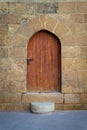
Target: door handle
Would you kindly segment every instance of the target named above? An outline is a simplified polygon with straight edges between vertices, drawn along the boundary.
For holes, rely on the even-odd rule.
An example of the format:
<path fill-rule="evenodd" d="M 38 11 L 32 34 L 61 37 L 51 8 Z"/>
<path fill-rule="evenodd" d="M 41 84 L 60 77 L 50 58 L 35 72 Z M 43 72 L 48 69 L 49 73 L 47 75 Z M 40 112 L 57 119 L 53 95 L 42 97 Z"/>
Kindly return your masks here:
<path fill-rule="evenodd" d="M 27 64 L 28 64 L 32 61 L 34 60 L 31 58 L 27 58 Z"/>

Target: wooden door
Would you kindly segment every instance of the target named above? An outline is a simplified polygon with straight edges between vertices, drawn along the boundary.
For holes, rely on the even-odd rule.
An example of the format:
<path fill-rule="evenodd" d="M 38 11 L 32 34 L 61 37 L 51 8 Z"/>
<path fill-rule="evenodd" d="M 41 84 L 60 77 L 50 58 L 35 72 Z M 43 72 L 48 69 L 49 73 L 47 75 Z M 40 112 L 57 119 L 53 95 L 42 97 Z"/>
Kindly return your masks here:
<path fill-rule="evenodd" d="M 27 83 L 28 91 L 33 92 L 55 92 L 60 91 L 61 77 L 61 47 L 59 41 L 56 36 L 47 31 L 39 31 L 31 38 L 28 44 L 27 52 L 27 56 L 29 60 L 28 59 L 27 68 Z"/>

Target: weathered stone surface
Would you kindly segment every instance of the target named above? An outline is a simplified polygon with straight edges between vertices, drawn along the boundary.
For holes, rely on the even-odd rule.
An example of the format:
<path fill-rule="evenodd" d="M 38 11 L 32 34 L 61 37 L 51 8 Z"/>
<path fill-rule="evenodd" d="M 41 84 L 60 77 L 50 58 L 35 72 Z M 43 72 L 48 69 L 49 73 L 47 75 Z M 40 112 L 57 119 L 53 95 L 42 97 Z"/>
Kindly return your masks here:
<path fill-rule="evenodd" d="M 83 14 L 75 13 L 70 14 L 72 13 L 67 13 L 65 14 L 64 12 L 63 14 L 59 14 L 54 17 L 58 17 L 56 18 L 58 19 L 62 22 L 65 23 L 69 23 L 67 24 L 72 23 L 83 23 L 84 19 L 84 18 Z"/>
<path fill-rule="evenodd" d="M 62 104 L 57 104 L 56 102 L 55 107 L 55 109 L 58 110 L 64 110 L 64 105 Z"/>
<path fill-rule="evenodd" d="M 58 35 L 56 36 L 62 37 L 66 36 L 69 32 L 69 27 L 67 25 L 60 23 L 58 23 L 56 27 L 54 32 L 56 32 L 54 33 Z"/>
<path fill-rule="evenodd" d="M 19 67 L 15 64 L 13 69 L 7 70 L 7 81 L 25 81 L 26 79 L 26 74 L 24 70 Z M 21 76 L 20 77 L 20 75 L 21 75 Z"/>
<path fill-rule="evenodd" d="M 6 47 L 11 46 L 13 45 L 14 37 L 13 35 L 6 35 L 5 38 L 5 46 L 8 46 Z"/>
<path fill-rule="evenodd" d="M 26 3 L 26 13 L 29 13 L 27 14 L 32 15 L 36 14 L 37 4 L 35 3 L 36 1 L 33 3 Z"/>
<path fill-rule="evenodd" d="M 54 2 L 55 3 L 49 3 L 51 2 L 47 3 L 46 3 L 42 2 L 44 3 L 37 3 L 37 13 L 42 14 L 55 13 L 57 13 L 58 9 L 58 3 Z"/>
<path fill-rule="evenodd" d="M 0 24 L 0 34 L 7 34 L 8 30 L 8 26 L 3 24 Z"/>
<path fill-rule="evenodd" d="M 76 69 L 79 70 L 87 70 L 87 58 L 77 58 L 77 62 L 76 65 L 77 65 Z"/>
<path fill-rule="evenodd" d="M 9 54 L 8 57 L 13 58 L 26 58 L 26 52 L 27 54 L 26 49 L 27 48 L 21 47 L 17 47 L 19 48 L 15 47 L 13 48 L 9 48 L 8 52 L 9 50 Z"/>
<path fill-rule="evenodd" d="M 60 39 L 63 46 L 75 46 L 76 45 L 75 36 L 70 33 L 68 33 L 62 37 L 60 38 L 62 39 Z"/>
<path fill-rule="evenodd" d="M 5 21 L 6 21 L 7 24 L 17 24 L 21 23 L 22 18 L 22 14 L 17 14 L 19 13 L 15 14 L 8 14 L 3 16 Z"/>
<path fill-rule="evenodd" d="M 62 58 L 62 70 L 66 71 L 67 69 L 68 73 L 70 71 L 75 71 L 76 69 L 76 58 Z"/>
<path fill-rule="evenodd" d="M 27 91 L 27 87 L 26 89 L 27 84 L 25 80 L 21 82 L 16 81 L 18 82 L 14 82 L 16 83 L 15 92 L 18 93 L 23 93 Z"/>
<path fill-rule="evenodd" d="M 75 38 L 75 41 L 78 46 L 87 46 L 87 35 L 79 35 L 77 34 Z"/>
<path fill-rule="evenodd" d="M 85 90 L 86 92 L 87 84 L 87 71 L 83 70 L 84 71 L 78 71 L 78 84 L 79 86 L 83 86 L 83 87 Z"/>
<path fill-rule="evenodd" d="M 0 35 L 0 46 L 4 46 L 4 36 L 2 35 Z"/>
<path fill-rule="evenodd" d="M 50 31 L 54 31 L 55 28 L 57 23 L 56 18 L 55 20 L 50 16 L 45 16 L 47 17 L 43 19 L 43 17 L 41 18 L 42 20 L 42 24 L 44 20 L 44 26 L 47 27 L 48 30 Z"/>
<path fill-rule="evenodd" d="M 71 46 L 63 46 L 62 49 L 62 57 L 67 58 L 73 58 L 77 57 L 77 47 Z"/>
<path fill-rule="evenodd" d="M 87 34 L 87 24 L 85 23 L 86 24 L 82 23 L 84 24 L 77 24 L 76 29 L 77 34 L 81 36 L 86 36 Z"/>
<path fill-rule="evenodd" d="M 5 78 L 6 80 L 7 72 L 5 68 L 4 70 L 1 66 L 0 69 L 0 81 L 4 80 Z"/>
<path fill-rule="evenodd" d="M 0 15 L 0 24 L 6 24 L 6 20 L 5 22 L 3 15 Z"/>
<path fill-rule="evenodd" d="M 7 14 L 8 12 L 8 3 L 4 2 L 0 2 L 0 14 Z"/>
<path fill-rule="evenodd" d="M 87 104 L 87 93 L 85 94 L 81 94 L 81 103 Z"/>
<path fill-rule="evenodd" d="M 32 19 L 28 25 L 29 28 L 32 32 L 34 30 L 34 32 L 33 33 L 38 31 L 42 29 L 40 19 L 39 21 L 39 16 L 38 18 L 34 17 L 36 18 Z M 44 21 L 43 20 L 43 22 L 44 22 Z M 32 33 L 32 35 L 33 35 L 33 34 Z M 33 29 L 33 30 L 32 30 L 32 29 Z"/>
<path fill-rule="evenodd" d="M 84 14 L 84 22 L 87 23 L 87 14 Z"/>
<path fill-rule="evenodd" d="M 36 93 L 25 93 L 27 94 L 23 94 L 22 101 L 22 103 L 26 103 L 35 102 L 52 102 L 59 103 L 63 103 L 63 94 L 59 94 L 53 93 L 55 94 L 51 93 L 48 94 L 44 93 L 40 93 L 42 94 Z"/>
<path fill-rule="evenodd" d="M 3 111 L 1 110 L 6 111 L 23 111 L 24 109 L 22 104 L 16 104 L 6 103 L 2 104 L 4 103 L 0 104 L 0 110 Z"/>
<path fill-rule="evenodd" d="M 18 29 L 19 28 L 19 24 L 9 24 L 8 27 L 8 32 L 11 34 L 17 33 L 16 32 Z"/>
<path fill-rule="evenodd" d="M 70 81 L 65 81 L 62 87 L 62 93 L 67 93 L 65 94 L 70 93 L 68 94 L 72 93 L 70 94 L 75 93 L 84 93 L 84 87 L 80 82 L 80 86 L 79 84 L 76 83 L 78 82 Z"/>
<path fill-rule="evenodd" d="M 82 57 L 87 58 L 87 47 L 86 46 L 84 47 L 80 47 L 79 52 L 79 57 Z"/>
<path fill-rule="evenodd" d="M 74 2 L 60 2 L 59 4 L 59 8 L 58 12 L 61 13 L 75 13 L 76 11 L 76 6 Z"/>
<path fill-rule="evenodd" d="M 15 94 L 7 93 L 3 93 L 1 94 L 0 95 L 0 103 L 21 103 L 21 94 Z"/>
<path fill-rule="evenodd" d="M 82 110 L 87 110 L 87 104 L 82 104 L 81 107 Z"/>
<path fill-rule="evenodd" d="M 13 14 L 14 13 L 25 13 L 25 9 L 26 9 L 25 3 L 21 3 L 20 1 L 20 3 L 14 2 L 10 2 L 9 5 L 9 13 Z"/>
<path fill-rule="evenodd" d="M 23 108 L 23 110 L 28 111 L 28 112 L 31 111 L 31 107 L 30 109 L 31 104 L 29 103 L 27 104 L 22 104 Z"/>
<path fill-rule="evenodd" d="M 64 104 L 64 110 L 81 110 L 81 104 Z"/>
<path fill-rule="evenodd" d="M 8 49 L 6 48 L 0 48 L 0 58 L 7 58 L 8 56 Z"/>
<path fill-rule="evenodd" d="M 65 104 L 70 103 L 74 103 L 75 104 L 80 103 L 80 98 L 81 98 L 80 94 L 64 94 L 65 102 Z"/>
<path fill-rule="evenodd" d="M 83 13 L 87 13 L 87 2 L 77 2 L 76 5 L 76 12 Z"/>

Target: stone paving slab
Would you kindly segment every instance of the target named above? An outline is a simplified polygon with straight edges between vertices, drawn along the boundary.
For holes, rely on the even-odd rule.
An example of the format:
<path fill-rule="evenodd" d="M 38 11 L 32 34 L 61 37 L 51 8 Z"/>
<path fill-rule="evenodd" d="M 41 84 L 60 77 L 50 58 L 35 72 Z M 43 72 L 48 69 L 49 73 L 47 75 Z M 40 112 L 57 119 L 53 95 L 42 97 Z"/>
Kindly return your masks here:
<path fill-rule="evenodd" d="M 87 130 L 87 111 L 56 111 L 52 113 L 42 114 L 36 114 L 25 112 L 0 112 L 0 130 Z"/>

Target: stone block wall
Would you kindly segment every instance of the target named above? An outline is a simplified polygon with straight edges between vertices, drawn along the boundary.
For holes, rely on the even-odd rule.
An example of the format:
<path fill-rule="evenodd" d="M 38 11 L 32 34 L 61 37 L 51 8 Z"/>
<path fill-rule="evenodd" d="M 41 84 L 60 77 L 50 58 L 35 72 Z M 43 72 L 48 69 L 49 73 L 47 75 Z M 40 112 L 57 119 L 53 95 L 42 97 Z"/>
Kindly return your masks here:
<path fill-rule="evenodd" d="M 78 0 L 80 1 L 72 0 L 27 0 L 19 2 L 14 0 L 13 2 L 9 1 L 4 2 L 0 2 L 0 110 L 29 110 L 31 100 L 32 101 L 53 101 L 56 105 L 56 109 L 61 110 L 73 110 L 73 109 L 77 110 L 82 109 L 82 110 L 87 109 L 87 4 L 86 0 Z M 62 76 L 61 93 L 44 94 L 34 93 L 34 94 L 27 92 L 27 84 L 26 75 L 27 71 L 26 60 L 27 52 L 26 50 L 28 41 L 34 32 L 40 29 L 47 29 L 59 37 L 61 44 L 62 60 L 61 58 L 62 72 Z"/>

